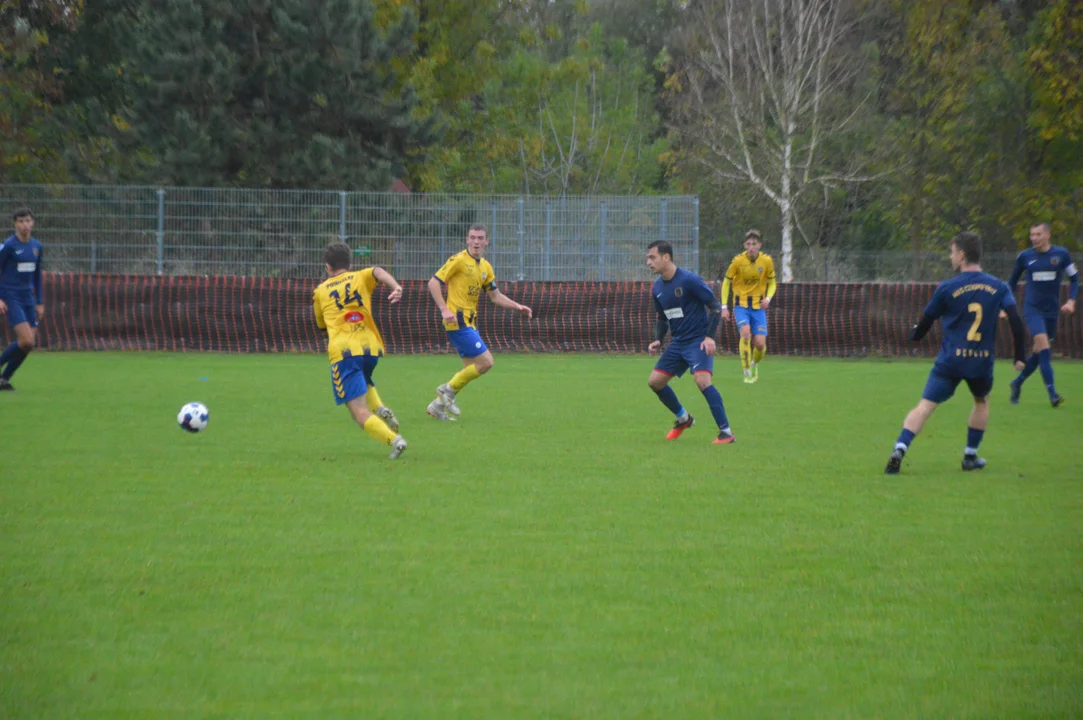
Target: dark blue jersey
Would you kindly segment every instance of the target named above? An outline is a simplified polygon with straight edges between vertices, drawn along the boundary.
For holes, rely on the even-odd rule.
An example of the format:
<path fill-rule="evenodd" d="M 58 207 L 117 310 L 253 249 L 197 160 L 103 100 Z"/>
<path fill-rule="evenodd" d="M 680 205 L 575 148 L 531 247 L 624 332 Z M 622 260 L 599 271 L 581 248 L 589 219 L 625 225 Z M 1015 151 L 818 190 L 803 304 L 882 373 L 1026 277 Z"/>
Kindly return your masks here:
<path fill-rule="evenodd" d="M 8 296 L 31 299 L 35 304 L 42 304 L 42 244 L 32 236 L 26 244 L 19 240 L 15 234 L 6 239 L 0 247 L 0 296 Z"/>
<path fill-rule="evenodd" d="M 1073 300 L 1077 297 L 1079 285 L 1078 272 L 1065 248 L 1052 245 L 1048 251 L 1040 252 L 1033 248 L 1026 249 L 1018 255 L 1015 266 L 1007 284 L 1014 290 L 1021 277 L 1025 276 L 1026 282 L 1024 297 L 1024 314 L 1030 311 L 1047 315 L 1055 315 L 1059 309 L 1060 286 L 1063 278 L 1067 276 L 1071 282 L 1070 296 Z"/>
<path fill-rule="evenodd" d="M 659 318 L 667 320 L 672 343 L 694 342 L 700 342 L 708 336 L 713 337 L 720 319 L 721 304 L 702 278 L 687 270 L 679 268 L 668 282 L 660 276 L 653 282 L 652 295 Z"/>
<path fill-rule="evenodd" d="M 1006 283 L 984 272 L 968 271 L 940 284 L 925 310 L 927 317 L 941 319 L 942 335 L 941 351 L 935 364 L 954 376 L 965 378 L 991 377 L 995 355 L 995 340 L 999 311 L 1017 305 L 1014 297 Z"/>

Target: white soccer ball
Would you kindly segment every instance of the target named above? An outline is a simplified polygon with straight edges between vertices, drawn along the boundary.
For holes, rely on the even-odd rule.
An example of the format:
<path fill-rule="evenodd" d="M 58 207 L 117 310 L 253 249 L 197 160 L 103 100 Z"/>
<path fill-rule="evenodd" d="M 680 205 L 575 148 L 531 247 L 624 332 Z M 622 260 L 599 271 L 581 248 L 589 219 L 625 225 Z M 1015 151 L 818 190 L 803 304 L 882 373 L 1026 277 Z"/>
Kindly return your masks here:
<path fill-rule="evenodd" d="M 206 406 L 199 402 L 191 402 L 184 405 L 179 411 L 177 420 L 180 427 L 188 432 L 197 433 L 206 429 L 209 421 L 209 411 Z"/>

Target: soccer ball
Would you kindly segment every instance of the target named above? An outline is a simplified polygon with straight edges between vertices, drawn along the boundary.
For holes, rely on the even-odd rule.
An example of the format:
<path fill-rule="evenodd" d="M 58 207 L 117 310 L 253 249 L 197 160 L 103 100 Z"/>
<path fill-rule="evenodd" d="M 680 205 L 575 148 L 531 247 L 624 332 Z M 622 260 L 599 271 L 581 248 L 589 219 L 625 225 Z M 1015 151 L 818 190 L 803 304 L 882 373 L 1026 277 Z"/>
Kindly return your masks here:
<path fill-rule="evenodd" d="M 184 405 L 180 410 L 178 414 L 177 420 L 180 427 L 185 430 L 192 433 L 197 433 L 203 431 L 207 427 L 209 420 L 209 411 L 206 406 L 198 402 L 191 402 Z"/>

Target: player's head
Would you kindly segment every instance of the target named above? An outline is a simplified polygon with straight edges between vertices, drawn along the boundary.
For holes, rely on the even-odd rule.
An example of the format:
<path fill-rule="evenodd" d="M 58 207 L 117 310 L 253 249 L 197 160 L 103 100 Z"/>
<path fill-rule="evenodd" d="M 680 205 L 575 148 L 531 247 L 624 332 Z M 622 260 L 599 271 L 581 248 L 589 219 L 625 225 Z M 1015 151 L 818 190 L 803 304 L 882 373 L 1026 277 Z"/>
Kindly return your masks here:
<path fill-rule="evenodd" d="M 979 235 L 973 232 L 962 232 L 953 238 L 951 245 L 951 260 L 953 269 L 957 271 L 964 265 L 978 265 L 981 259 L 982 251 L 982 241 Z"/>
<path fill-rule="evenodd" d="M 466 240 L 467 248 L 470 255 L 475 258 L 480 258 L 484 249 L 488 244 L 487 227 L 483 224 L 479 223 L 475 223 L 469 226 Z"/>
<path fill-rule="evenodd" d="M 349 246 L 341 242 L 335 242 L 328 245 L 323 252 L 323 257 L 326 271 L 330 275 L 336 273 L 345 271 L 350 269 L 352 258 L 352 252 Z"/>
<path fill-rule="evenodd" d="M 13 213 L 14 226 L 16 230 L 16 234 L 24 241 L 28 239 L 34 227 L 34 218 L 32 213 L 28 207 L 19 207 Z"/>
<path fill-rule="evenodd" d="M 1043 251 L 1047 249 L 1051 242 L 1051 225 L 1047 222 L 1041 222 L 1031 226 L 1029 232 L 1029 238 L 1032 244 L 1035 248 Z"/>
<path fill-rule="evenodd" d="M 759 230 L 755 229 L 751 229 L 746 232 L 743 244 L 746 251 L 750 259 L 754 260 L 758 255 L 762 246 L 761 234 Z"/>
<path fill-rule="evenodd" d="M 647 249 L 647 266 L 653 272 L 659 274 L 664 274 L 675 265 L 672 245 L 666 241 L 658 240 L 650 243 Z"/>

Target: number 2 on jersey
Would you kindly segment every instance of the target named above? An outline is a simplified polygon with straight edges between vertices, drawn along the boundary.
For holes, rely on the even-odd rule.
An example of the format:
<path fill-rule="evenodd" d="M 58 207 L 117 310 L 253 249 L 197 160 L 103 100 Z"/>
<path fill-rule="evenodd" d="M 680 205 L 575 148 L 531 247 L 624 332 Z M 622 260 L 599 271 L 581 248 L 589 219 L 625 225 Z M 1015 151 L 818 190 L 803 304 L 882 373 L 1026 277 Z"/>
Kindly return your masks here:
<path fill-rule="evenodd" d="M 979 303 L 970 303 L 967 308 L 969 312 L 974 313 L 975 317 L 967 334 L 966 339 L 969 341 L 980 342 L 982 338 L 982 334 L 978 330 L 983 318 L 983 306 Z"/>

